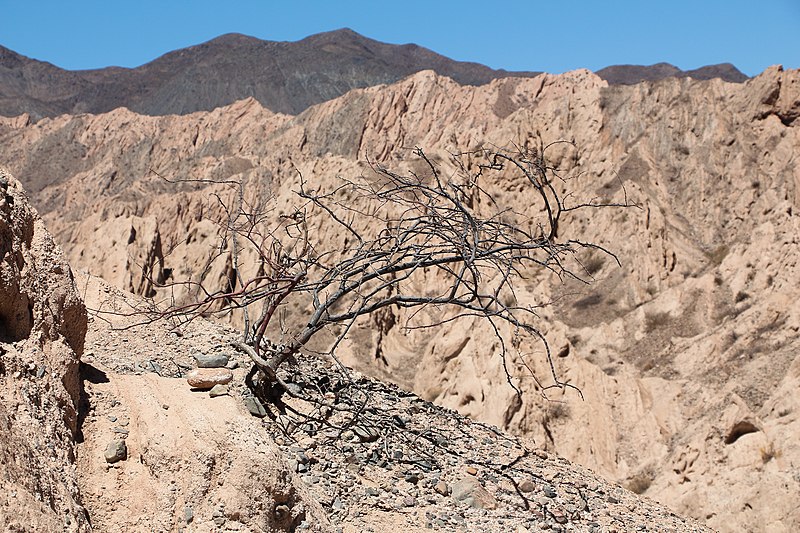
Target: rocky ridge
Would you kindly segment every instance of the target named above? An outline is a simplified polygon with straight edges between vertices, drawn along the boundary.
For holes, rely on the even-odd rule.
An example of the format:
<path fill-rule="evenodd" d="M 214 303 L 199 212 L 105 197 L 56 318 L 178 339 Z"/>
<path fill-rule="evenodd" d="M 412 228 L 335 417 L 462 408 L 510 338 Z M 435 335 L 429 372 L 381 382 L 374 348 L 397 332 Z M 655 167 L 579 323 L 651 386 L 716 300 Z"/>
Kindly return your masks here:
<path fill-rule="evenodd" d="M 392 83 L 417 72 L 430 69 L 463 85 L 483 85 L 500 78 L 536 76 L 539 72 L 513 72 L 492 69 L 476 63 L 455 61 L 415 44 L 394 45 L 372 40 L 346 28 L 310 36 L 297 42 L 267 41 L 239 34 L 223 35 L 205 43 L 170 52 L 148 63 L 132 69 L 116 67 L 82 71 L 67 71 L 49 63 L 30 59 L 0 46 L 0 115 L 14 116 L 26 113 L 35 120 L 64 114 L 103 113 L 122 107 L 147 115 L 186 114 L 198 111 L 208 111 L 251 97 L 274 112 L 297 114 L 313 105 L 336 98 L 353 89 Z M 610 83 L 627 83 L 684 76 L 700 79 L 718 78 L 739 82 L 748 78 L 730 64 L 709 66 L 685 72 L 665 63 L 651 66 L 613 66 L 597 72 Z"/>
<path fill-rule="evenodd" d="M 119 286 L 145 295 L 140 266 L 163 276 L 186 276 L 192 264 L 208 265 L 207 247 L 219 238 L 209 219 L 208 190 L 198 184 L 169 185 L 147 172 L 151 167 L 164 176 L 243 179 L 254 197 L 271 191 L 283 207 L 289 205 L 299 172 L 323 186 L 337 176 L 364 172 L 366 158 L 401 167 L 412 164 L 406 148 L 419 144 L 445 165 L 449 151 L 467 150 L 487 141 L 500 145 L 564 138 L 574 140 L 580 151 L 554 153 L 555 162 L 574 178 L 568 183 L 582 194 L 619 199 L 628 194 L 642 209 L 603 211 L 573 222 L 564 230 L 607 246 L 619 254 L 623 270 L 600 257 L 584 258 L 597 281 L 594 288 L 554 285 L 553 280 L 535 276 L 519 291 L 521 301 L 556 301 L 541 312 L 545 331 L 559 357 L 558 371 L 583 390 L 586 402 L 566 395 L 561 403 L 544 402 L 531 384 L 520 403 L 505 385 L 502 369 L 476 324 L 447 327 L 431 336 L 394 329 L 380 333 L 368 323 L 354 336 L 349 362 L 366 373 L 390 379 L 430 400 L 528 437 L 543 446 L 721 530 L 757 529 L 792 530 L 800 519 L 793 505 L 797 406 L 791 391 L 796 387 L 798 310 L 796 301 L 798 170 L 793 154 L 797 145 L 798 72 L 774 68 L 743 84 L 677 79 L 613 88 L 587 71 L 528 79 L 504 79 L 471 89 L 425 71 L 392 85 L 354 91 L 296 116 L 274 114 L 250 99 L 213 112 L 177 117 L 143 117 L 122 109 L 103 115 L 66 116 L 31 124 L 21 118 L 1 123 L 2 155 L 25 180 L 71 261 Z M 513 183 L 496 184 L 512 204 L 524 209 L 525 199 Z M 227 280 L 224 261 L 211 265 L 210 275 Z M 531 346 L 536 370 L 547 371 Z M 320 226 L 320 239 L 336 240 Z M 374 358 L 378 342 L 384 359 Z"/>

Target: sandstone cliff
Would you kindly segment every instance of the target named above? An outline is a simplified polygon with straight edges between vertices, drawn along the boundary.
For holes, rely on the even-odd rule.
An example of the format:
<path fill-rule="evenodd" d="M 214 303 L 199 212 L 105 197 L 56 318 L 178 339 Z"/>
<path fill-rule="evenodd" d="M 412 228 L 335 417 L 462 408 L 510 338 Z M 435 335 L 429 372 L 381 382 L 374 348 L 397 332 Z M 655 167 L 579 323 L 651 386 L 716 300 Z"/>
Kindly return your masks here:
<path fill-rule="evenodd" d="M 678 79 L 614 88 L 587 71 L 528 79 L 502 79 L 480 87 L 464 87 L 428 71 L 390 85 L 358 90 L 294 116 L 275 114 L 249 99 L 209 113 L 148 118 L 120 109 L 101 115 L 63 116 L 29 125 L 26 120 L 6 121 L 0 131 L 3 158 L 13 163 L 73 263 L 122 287 L 146 294 L 153 288 L 142 286 L 142 268 L 165 280 L 203 268 L 225 281 L 225 261 L 214 261 L 208 249 L 219 240 L 218 229 L 209 219 L 211 188 L 199 183 L 167 184 L 148 171 L 152 169 L 169 178 L 240 179 L 254 197 L 275 194 L 279 206 L 290 204 L 298 172 L 322 188 L 335 176 L 362 173 L 367 158 L 400 167 L 409 165 L 408 148 L 420 145 L 445 165 L 448 152 L 467 150 L 487 141 L 499 145 L 530 142 L 537 137 L 574 140 L 579 150 L 557 152 L 555 162 L 572 178 L 569 185 L 583 196 L 619 199 L 626 193 L 642 209 L 604 210 L 571 222 L 566 231 L 608 247 L 620 255 L 622 269 L 601 257 L 585 257 L 597 282 L 590 287 L 554 284 L 547 276 L 532 276 L 517 296 L 523 301 L 556 302 L 542 311 L 542 326 L 559 355 L 558 371 L 584 392 L 585 402 L 569 393 L 558 403 L 544 401 L 530 383 L 521 402 L 505 384 L 502 368 L 479 325 L 453 325 L 433 333 L 360 328 L 349 361 L 364 371 L 397 382 L 428 399 L 533 438 L 536 443 L 722 530 L 756 529 L 793 530 L 800 522 L 793 500 L 799 486 L 791 471 L 800 459 L 792 440 L 797 431 L 798 338 L 797 247 L 800 173 L 796 159 L 800 90 L 797 72 L 773 68 L 744 84 Z M 527 201 L 512 182 L 496 185 L 513 206 L 524 210 Z M 528 358 L 542 375 L 548 373 L 540 352 L 532 344 Z"/>

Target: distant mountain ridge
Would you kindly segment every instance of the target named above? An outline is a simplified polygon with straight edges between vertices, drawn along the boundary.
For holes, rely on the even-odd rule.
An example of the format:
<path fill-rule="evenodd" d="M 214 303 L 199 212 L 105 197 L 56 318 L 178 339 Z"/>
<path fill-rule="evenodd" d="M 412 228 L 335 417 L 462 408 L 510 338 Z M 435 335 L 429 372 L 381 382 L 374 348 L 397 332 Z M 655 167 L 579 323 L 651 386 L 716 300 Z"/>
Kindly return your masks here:
<path fill-rule="evenodd" d="M 699 80 L 707 80 L 717 78 L 730 82 L 740 83 L 750 79 L 730 63 L 705 66 L 692 70 L 684 71 L 668 63 L 663 62 L 648 66 L 638 65 L 614 65 L 599 70 L 595 73 L 612 85 L 630 85 L 646 81 L 656 81 L 667 78 L 674 77 L 679 78 L 688 77 Z"/>
<path fill-rule="evenodd" d="M 346 28 L 310 36 L 297 42 L 267 41 L 239 34 L 226 34 L 205 43 L 174 51 L 136 68 L 109 67 L 95 70 L 69 71 L 48 63 L 28 58 L 0 45 L 0 115 L 13 116 L 28 113 L 33 120 L 68 113 L 103 113 L 122 106 L 144 115 L 186 114 L 220 107 L 251 96 L 272 111 L 295 115 L 315 104 L 335 98 L 353 89 L 395 82 L 416 72 L 430 69 L 463 85 L 479 86 L 504 77 L 533 77 L 541 72 L 512 72 L 492 69 L 477 63 L 456 61 L 414 44 L 396 45 L 372 40 Z M 610 83 L 626 84 L 682 76 L 704 79 L 719 77 L 728 81 L 742 81 L 748 78 L 730 64 L 712 66 L 685 72 L 665 63 L 651 66 L 620 66 L 603 69 L 597 73 Z"/>

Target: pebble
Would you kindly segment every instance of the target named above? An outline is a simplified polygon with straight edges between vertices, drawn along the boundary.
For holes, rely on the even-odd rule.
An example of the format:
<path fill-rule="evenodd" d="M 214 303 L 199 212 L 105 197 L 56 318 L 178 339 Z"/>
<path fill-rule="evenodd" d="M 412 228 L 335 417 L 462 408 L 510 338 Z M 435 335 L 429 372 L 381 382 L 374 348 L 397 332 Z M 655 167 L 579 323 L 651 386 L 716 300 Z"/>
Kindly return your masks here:
<path fill-rule="evenodd" d="M 107 444 L 104 456 L 107 463 L 112 464 L 127 458 L 127 448 L 125 440 L 113 440 Z"/>
<path fill-rule="evenodd" d="M 517 484 L 521 492 L 528 493 L 533 492 L 536 488 L 535 483 L 529 479 L 523 479 Z"/>
<path fill-rule="evenodd" d="M 434 490 L 438 493 L 446 497 L 449 493 L 449 488 L 446 482 L 442 481 L 440 481 L 434 486 Z"/>
<path fill-rule="evenodd" d="M 184 509 L 184 520 L 188 525 L 192 522 L 194 517 L 194 513 L 192 507 L 188 506 L 187 505 Z"/>
<path fill-rule="evenodd" d="M 230 370 L 223 368 L 197 368 L 188 373 L 186 377 L 188 383 L 191 387 L 204 390 L 213 388 L 215 385 L 220 384 L 224 385 L 230 382 L 233 378 L 233 374 Z"/>

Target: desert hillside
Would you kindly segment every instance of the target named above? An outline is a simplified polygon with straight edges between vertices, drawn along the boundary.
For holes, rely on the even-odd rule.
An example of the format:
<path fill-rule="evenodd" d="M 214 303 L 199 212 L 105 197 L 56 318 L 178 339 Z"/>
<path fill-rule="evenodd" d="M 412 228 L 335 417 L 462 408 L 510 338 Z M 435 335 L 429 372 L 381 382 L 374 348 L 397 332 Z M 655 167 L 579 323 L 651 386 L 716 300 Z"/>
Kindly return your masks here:
<path fill-rule="evenodd" d="M 139 295 L 155 290 L 142 275 L 142 268 L 165 279 L 208 267 L 224 283 L 224 264 L 209 264 L 209 248 L 220 241 L 210 193 L 225 189 L 197 183 L 169 184 L 159 177 L 242 181 L 253 198 L 274 195 L 278 206 L 291 206 L 300 175 L 320 189 L 333 186 L 336 176 L 354 176 L 368 171 L 367 160 L 399 168 L 414 167 L 410 149 L 418 145 L 445 167 L 450 154 L 489 144 L 501 146 L 567 139 L 578 148 L 553 151 L 554 160 L 580 198 L 631 199 L 639 208 L 597 210 L 569 221 L 564 233 L 600 244 L 618 254 L 622 267 L 600 255 L 583 258 L 596 282 L 589 286 L 556 283 L 550 276 L 531 274 L 516 295 L 521 302 L 553 302 L 540 311 L 540 326 L 557 355 L 557 373 L 581 390 L 585 399 L 569 391 L 543 400 L 534 382 L 519 379 L 525 393 L 520 400 L 509 386 L 485 326 L 468 321 L 449 324 L 434 332 L 363 323 L 351 337 L 346 362 L 368 375 L 394 382 L 437 404 L 500 427 L 716 529 L 793 531 L 800 523 L 795 497 L 800 487 L 793 473 L 800 458 L 793 442 L 800 423 L 796 391 L 800 377 L 797 298 L 800 173 L 797 163 L 800 74 L 775 67 L 742 84 L 681 78 L 614 87 L 588 71 L 523 78 L 500 78 L 480 87 L 465 86 L 426 70 L 392 84 L 358 89 L 294 115 L 274 113 L 250 98 L 210 112 L 152 117 L 119 108 L 104 114 L 63 115 L 31 124 L 25 117 L 0 119 L 0 158 L 22 182 L 72 265 Z M 531 205 L 516 183 L 494 183 L 503 199 L 519 211 Z M 541 349 L 531 344 L 527 358 L 539 376 L 549 374 Z M 319 240 L 338 238 L 320 225 Z M 404 315 L 385 323 L 403 324 Z"/>
<path fill-rule="evenodd" d="M 248 365 L 234 347 L 240 333 L 201 319 L 179 325 L 165 321 L 142 324 L 126 310 L 138 309 L 147 302 L 86 273 L 73 273 L 16 179 L 0 167 L 0 237 L 3 244 L 0 274 L 0 416 L 5 434 L 0 449 L 4 470 L 0 486 L 0 528 L 24 532 L 155 531 L 341 532 L 434 530 L 466 532 L 527 531 L 622 531 L 632 527 L 668 531 L 707 531 L 701 526 L 520 439 L 423 400 L 413 394 L 306 354 L 282 372 L 286 392 L 296 388 L 301 394 L 282 394 L 262 403 L 245 384 Z M 223 379 L 211 386 L 209 374 Z"/>

